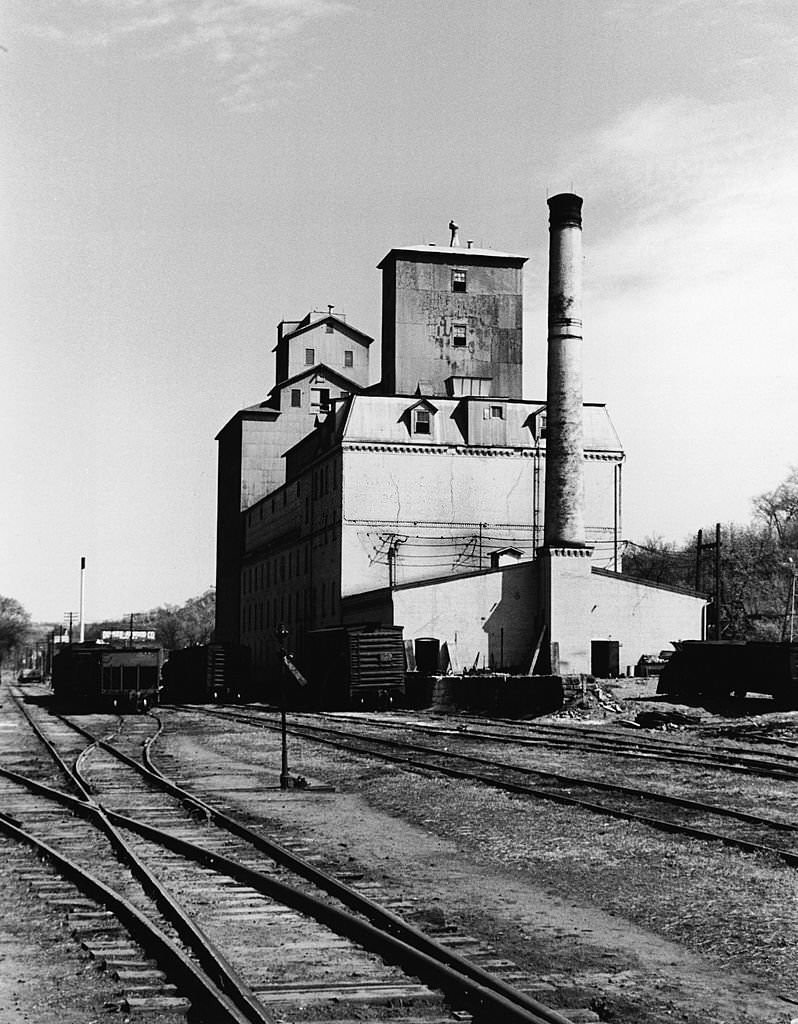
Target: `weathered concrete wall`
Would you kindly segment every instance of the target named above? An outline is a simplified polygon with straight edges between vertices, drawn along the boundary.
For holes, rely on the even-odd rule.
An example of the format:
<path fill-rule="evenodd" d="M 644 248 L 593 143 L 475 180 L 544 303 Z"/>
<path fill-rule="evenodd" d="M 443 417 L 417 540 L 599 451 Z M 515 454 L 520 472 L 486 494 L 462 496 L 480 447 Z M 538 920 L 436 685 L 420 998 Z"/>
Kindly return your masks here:
<path fill-rule="evenodd" d="M 420 380 L 431 382 L 434 394 L 446 394 L 444 380 L 450 376 L 492 377 L 491 395 L 520 398 L 522 386 L 522 270 L 516 266 L 483 265 L 458 257 L 456 249 L 444 257 L 437 250 L 425 262 L 423 254 L 397 260 L 386 265 L 383 286 L 385 296 L 384 307 L 391 310 L 392 322 L 384 323 L 383 378 L 386 392 L 413 395 Z M 467 277 L 467 291 L 452 292 L 452 272 L 456 269 L 465 270 Z M 456 327 L 465 329 L 465 345 L 455 345 Z"/>
<path fill-rule="evenodd" d="M 532 515 L 534 478 L 532 453 L 505 452 L 500 456 L 488 450 L 481 453 L 443 449 L 428 451 L 421 449 L 394 450 L 374 447 L 369 450 L 344 450 L 343 566 L 343 597 L 389 585 L 389 558 L 393 563 L 393 582 L 402 583 L 465 572 L 490 566 L 490 550 L 512 543 L 533 555 L 534 543 Z M 388 553 L 394 544 L 395 556 Z"/>
<path fill-rule="evenodd" d="M 537 585 L 535 564 L 528 562 L 456 578 L 399 587 L 393 591 L 394 624 L 403 625 L 405 641 L 427 637 L 436 638 L 448 653 L 452 670 L 456 672 L 476 667 L 517 672 L 529 672 L 535 641 L 529 614 L 534 612 Z"/>
<path fill-rule="evenodd" d="M 407 682 L 408 704 L 417 707 L 441 706 L 485 714 L 516 716 L 542 714 L 560 708 L 568 697 L 579 688 L 579 682 L 559 676 L 542 675 L 526 676 L 491 674 L 478 674 L 462 676 L 440 676 L 424 677 L 410 672 Z"/>
<path fill-rule="evenodd" d="M 660 650 L 669 649 L 672 641 L 683 639 L 700 639 L 702 635 L 702 617 L 706 602 L 703 598 L 669 588 L 607 573 L 593 569 L 590 579 L 590 638 L 620 640 L 621 672 L 634 667 L 642 654 L 657 654 Z"/>
<path fill-rule="evenodd" d="M 585 674 L 591 671 L 591 623 L 589 617 L 591 602 L 591 564 L 588 549 L 574 548 L 546 548 L 541 557 L 541 587 L 538 600 L 544 611 L 547 630 L 545 641 L 551 656 L 548 668 L 556 674 Z"/>

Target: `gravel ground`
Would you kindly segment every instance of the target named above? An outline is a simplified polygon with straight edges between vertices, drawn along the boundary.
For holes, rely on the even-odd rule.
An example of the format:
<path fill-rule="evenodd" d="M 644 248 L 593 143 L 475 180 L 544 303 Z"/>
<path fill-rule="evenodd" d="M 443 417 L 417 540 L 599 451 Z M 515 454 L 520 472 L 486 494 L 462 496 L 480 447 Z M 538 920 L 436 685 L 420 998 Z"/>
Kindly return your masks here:
<path fill-rule="evenodd" d="M 130 1022 L 130 1018 L 120 1011 L 121 990 L 108 975 L 101 971 L 71 936 L 63 915 L 31 895 L 19 877 L 18 870 L 31 867 L 17 853 L 12 842 L 0 839 L 0 1024 L 97 1024 Z"/>
<path fill-rule="evenodd" d="M 605 1020 L 625 1024 L 661 1024 L 664 1020 L 699 1024 L 790 1024 L 798 1015 L 798 874 L 781 864 L 692 841 L 670 838 L 637 826 L 495 792 L 454 780 L 446 781 L 354 758 L 305 741 L 290 740 L 291 770 L 313 781 L 334 783 L 336 792 L 278 791 L 279 737 L 243 726 L 218 723 L 206 741 L 185 735 L 176 746 L 197 763 L 197 775 L 206 775 L 217 794 L 260 820 L 302 827 L 309 841 L 319 844 L 331 862 L 391 888 L 412 892 L 429 910 L 431 923 L 446 922 L 491 944 L 498 954 L 575 995 L 569 1005 L 593 1005 Z M 107 981 L 56 923 L 21 913 L 28 898 L 7 868 L 0 875 L 0 1024 L 26 1020 L 49 1024 L 123 1019 L 108 1010 Z M 645 694 L 637 685 L 630 693 L 645 708 Z"/>
<path fill-rule="evenodd" d="M 302 740 L 290 740 L 291 770 L 312 780 L 335 783 L 336 794 L 273 793 L 279 756 L 277 736 L 225 724 L 202 750 L 186 739 L 183 752 L 205 758 L 212 749 L 218 758 L 217 789 L 242 788 L 231 800 L 254 815 L 285 823 L 301 822 L 309 839 L 321 845 L 340 866 L 362 871 L 366 878 L 419 894 L 443 919 L 492 942 L 499 954 L 545 976 L 587 992 L 604 1019 L 637 1024 L 674 1020 L 731 1024 L 787 1024 L 798 1016 L 798 875 L 783 864 L 698 842 L 669 837 L 640 826 L 446 780 L 363 761 Z"/>

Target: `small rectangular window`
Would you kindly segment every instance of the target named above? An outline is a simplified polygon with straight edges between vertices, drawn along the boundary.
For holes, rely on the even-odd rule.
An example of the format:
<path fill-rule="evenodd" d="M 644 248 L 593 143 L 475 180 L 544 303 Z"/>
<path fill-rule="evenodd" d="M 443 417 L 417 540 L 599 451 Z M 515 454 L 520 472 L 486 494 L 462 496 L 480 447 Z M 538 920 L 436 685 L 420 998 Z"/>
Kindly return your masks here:
<path fill-rule="evenodd" d="M 467 279 L 465 270 L 452 270 L 452 292 L 466 292 L 466 285 Z"/>
<path fill-rule="evenodd" d="M 452 342 L 455 347 L 465 347 L 467 343 L 467 334 L 465 325 L 454 325 L 453 327 Z"/>
<path fill-rule="evenodd" d="M 430 412 L 427 410 L 419 409 L 414 412 L 414 428 L 413 432 L 417 434 L 425 434 L 429 435 L 431 432 L 431 425 Z"/>
<path fill-rule="evenodd" d="M 307 348 L 305 351 L 305 365 L 313 365 L 315 361 L 315 349 L 311 348 Z"/>
<path fill-rule="evenodd" d="M 291 389 L 291 407 L 301 407 L 301 389 Z"/>
<path fill-rule="evenodd" d="M 353 350 L 344 350 L 344 367 L 353 367 Z"/>
<path fill-rule="evenodd" d="M 503 419 L 504 417 L 504 410 L 502 406 L 490 406 L 490 418 Z"/>

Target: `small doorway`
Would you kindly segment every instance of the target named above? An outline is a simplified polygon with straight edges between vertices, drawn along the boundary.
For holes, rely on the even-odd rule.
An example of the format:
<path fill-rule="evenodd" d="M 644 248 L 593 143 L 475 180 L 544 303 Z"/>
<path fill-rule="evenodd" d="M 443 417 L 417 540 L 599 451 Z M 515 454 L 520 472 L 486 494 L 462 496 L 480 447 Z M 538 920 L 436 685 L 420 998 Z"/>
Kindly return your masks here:
<path fill-rule="evenodd" d="M 592 640 L 591 645 L 591 674 L 599 678 L 618 678 L 620 669 L 620 642 L 615 640 Z"/>

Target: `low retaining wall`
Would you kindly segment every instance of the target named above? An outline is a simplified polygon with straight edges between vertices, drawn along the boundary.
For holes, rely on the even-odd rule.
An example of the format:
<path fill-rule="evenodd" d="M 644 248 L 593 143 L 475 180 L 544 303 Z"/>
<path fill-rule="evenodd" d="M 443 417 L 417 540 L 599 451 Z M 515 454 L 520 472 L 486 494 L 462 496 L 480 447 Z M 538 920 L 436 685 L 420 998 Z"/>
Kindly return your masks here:
<path fill-rule="evenodd" d="M 407 702 L 409 706 L 419 708 L 434 706 L 510 717 L 544 713 L 558 709 L 584 692 L 590 677 L 577 675 L 562 676 L 489 674 L 430 676 L 410 671 L 407 676 Z"/>

